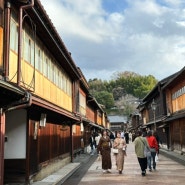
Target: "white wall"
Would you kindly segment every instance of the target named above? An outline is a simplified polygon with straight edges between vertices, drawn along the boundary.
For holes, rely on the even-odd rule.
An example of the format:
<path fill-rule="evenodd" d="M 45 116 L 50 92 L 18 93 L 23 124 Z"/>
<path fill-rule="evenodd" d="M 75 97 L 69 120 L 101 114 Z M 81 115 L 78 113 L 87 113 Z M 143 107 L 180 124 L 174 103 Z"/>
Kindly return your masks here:
<path fill-rule="evenodd" d="M 26 110 L 20 109 L 22 110 L 17 110 L 6 113 L 5 128 L 5 136 L 7 137 L 7 141 L 5 141 L 5 147 L 4 158 L 7 159 L 25 159 L 26 157 L 26 128 L 27 118 L 26 114 L 27 114 Z"/>

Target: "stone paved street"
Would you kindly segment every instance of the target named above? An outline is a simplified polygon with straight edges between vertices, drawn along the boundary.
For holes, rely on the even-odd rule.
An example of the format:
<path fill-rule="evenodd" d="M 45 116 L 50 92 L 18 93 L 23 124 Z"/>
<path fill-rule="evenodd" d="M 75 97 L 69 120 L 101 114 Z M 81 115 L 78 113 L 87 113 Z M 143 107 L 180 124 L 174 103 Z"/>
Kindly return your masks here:
<path fill-rule="evenodd" d="M 96 160 L 91 166 L 78 185 L 133 185 L 145 185 L 143 184 L 152 185 L 156 184 L 161 185 L 184 185 L 185 183 L 185 166 L 178 163 L 169 158 L 166 157 L 162 155 L 159 156 L 159 162 L 157 162 L 157 170 L 151 172 L 147 171 L 147 175 L 145 177 L 141 176 L 141 174 L 138 162 L 136 156 L 134 152 L 134 147 L 133 143 L 129 144 L 128 143 L 127 152 L 127 157 L 125 157 L 125 162 L 123 174 L 118 174 L 117 170 L 116 170 L 114 157 L 112 154 L 112 162 L 113 164 L 112 173 L 107 174 L 109 173 L 103 174 L 102 171 L 101 166 L 101 162 L 100 160 Z"/>

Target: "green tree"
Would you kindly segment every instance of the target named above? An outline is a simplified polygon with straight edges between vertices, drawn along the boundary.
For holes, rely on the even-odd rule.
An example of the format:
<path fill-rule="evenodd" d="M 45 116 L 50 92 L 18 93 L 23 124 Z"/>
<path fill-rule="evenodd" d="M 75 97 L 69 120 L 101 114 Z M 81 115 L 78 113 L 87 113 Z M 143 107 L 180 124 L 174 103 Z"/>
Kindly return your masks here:
<path fill-rule="evenodd" d="M 90 88 L 90 92 L 93 94 L 95 92 L 106 91 L 107 90 L 106 87 L 106 82 L 104 81 L 105 82 L 101 81 L 103 80 L 97 79 L 96 78 L 92 80 L 90 79 L 88 83 Z"/>
<path fill-rule="evenodd" d="M 94 96 L 99 104 L 101 104 L 105 106 L 105 109 L 109 109 L 114 106 L 114 101 L 112 93 L 110 93 L 106 91 L 102 91 L 94 93 Z"/>
<path fill-rule="evenodd" d="M 145 97 L 154 87 L 157 83 L 157 81 L 154 76 L 150 75 L 146 76 L 142 76 L 136 73 L 128 71 L 126 71 L 124 72 L 115 73 L 112 80 L 108 81 L 102 81 L 101 79 L 97 79 L 89 80 L 88 85 L 89 83 L 90 92 L 96 99 L 99 103 L 105 106 L 107 112 L 111 111 L 120 112 L 127 115 L 129 111 L 130 113 L 130 108 L 129 106 L 125 106 L 122 101 L 128 101 L 124 98 L 129 96 L 126 95 L 131 95 L 137 99 L 141 99 Z M 120 102 L 120 111 L 116 109 L 115 110 L 115 105 L 119 102 Z M 124 113 L 123 112 L 121 108 L 124 105 Z M 110 109 L 113 108 L 114 106 L 114 109 Z"/>
<path fill-rule="evenodd" d="M 119 76 L 116 81 L 116 84 L 120 87 L 124 88 L 124 89 L 127 94 L 131 94 L 136 97 L 141 98 L 142 98 L 148 94 L 156 84 L 157 82 L 157 81 L 152 75 L 146 76 L 142 76 L 135 73 L 130 73 L 130 76 L 128 72 L 125 73 L 127 74 L 123 73 L 121 76 L 121 74 L 117 75 Z"/>

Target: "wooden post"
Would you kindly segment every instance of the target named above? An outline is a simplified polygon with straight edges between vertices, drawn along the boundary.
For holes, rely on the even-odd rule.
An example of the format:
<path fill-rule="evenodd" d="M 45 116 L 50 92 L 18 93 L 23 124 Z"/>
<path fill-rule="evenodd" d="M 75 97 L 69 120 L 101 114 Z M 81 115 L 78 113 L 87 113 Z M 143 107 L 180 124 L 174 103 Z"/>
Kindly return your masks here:
<path fill-rule="evenodd" d="M 74 147 L 73 134 L 73 126 L 71 122 L 70 127 L 70 132 L 71 146 L 71 162 L 73 162 L 74 158 L 73 154 L 74 152 Z"/>
<path fill-rule="evenodd" d="M 1 107 L 0 112 L 0 184 L 2 185 L 4 182 L 4 146 L 5 130 L 5 114 L 2 109 Z"/>

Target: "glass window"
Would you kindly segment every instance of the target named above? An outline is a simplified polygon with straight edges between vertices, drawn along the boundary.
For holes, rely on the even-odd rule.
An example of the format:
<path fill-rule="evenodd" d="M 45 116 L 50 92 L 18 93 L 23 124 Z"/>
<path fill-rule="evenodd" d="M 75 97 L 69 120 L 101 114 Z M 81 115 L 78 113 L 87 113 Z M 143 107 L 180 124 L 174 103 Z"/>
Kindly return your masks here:
<path fill-rule="evenodd" d="M 22 49 L 22 55 L 25 61 L 29 62 L 33 67 L 35 64 L 35 68 L 42 74 L 46 77 L 62 90 L 69 95 L 73 94 L 72 93 L 72 83 L 68 75 L 61 67 L 62 66 L 58 66 L 54 58 L 50 52 L 45 47 L 42 41 L 38 38 L 33 38 L 33 31 L 26 22 L 25 22 L 23 34 Z M 18 52 L 18 26 L 16 18 L 17 16 L 14 18 L 13 14 L 11 18 L 10 41 L 10 47 L 13 51 Z"/>
<path fill-rule="evenodd" d="M 52 80 L 51 79 L 50 75 L 51 71 L 50 73 L 51 66 L 50 68 L 51 64 L 50 66 L 50 60 L 48 58 L 47 63 L 47 75 L 46 75 L 48 79 Z"/>
<path fill-rule="evenodd" d="M 18 27 L 16 23 L 12 18 L 11 21 L 10 25 L 11 23 L 10 28 L 10 48 L 17 53 L 18 51 Z"/>
<path fill-rule="evenodd" d="M 45 57 L 43 65 L 43 72 L 44 76 L 48 77 L 47 76 L 47 67 L 48 61 L 47 57 Z"/>
<path fill-rule="evenodd" d="M 36 48 L 35 57 L 35 67 L 38 71 L 39 69 L 39 60 L 40 50 L 37 46 Z"/>
<path fill-rule="evenodd" d="M 35 61 L 35 50 L 34 41 L 30 39 L 30 46 L 31 44 L 30 49 L 30 54 L 31 52 L 30 57 L 30 62 L 33 67 L 35 64 L 34 65 Z"/>

